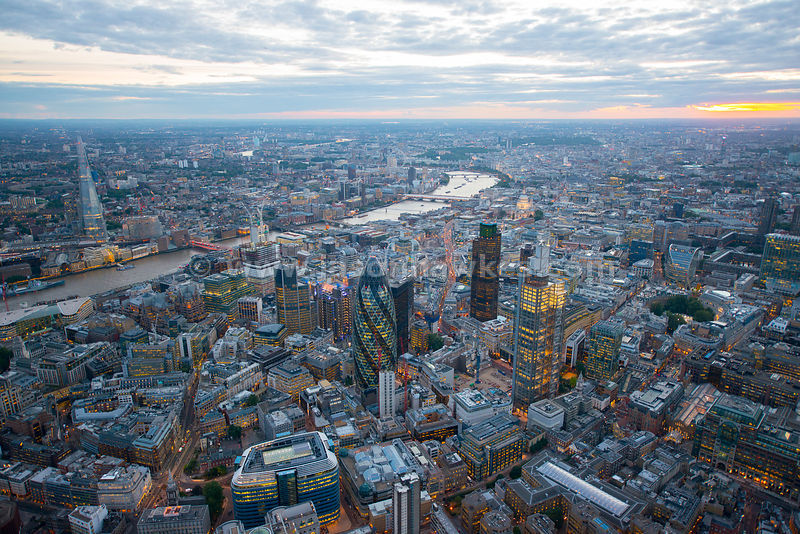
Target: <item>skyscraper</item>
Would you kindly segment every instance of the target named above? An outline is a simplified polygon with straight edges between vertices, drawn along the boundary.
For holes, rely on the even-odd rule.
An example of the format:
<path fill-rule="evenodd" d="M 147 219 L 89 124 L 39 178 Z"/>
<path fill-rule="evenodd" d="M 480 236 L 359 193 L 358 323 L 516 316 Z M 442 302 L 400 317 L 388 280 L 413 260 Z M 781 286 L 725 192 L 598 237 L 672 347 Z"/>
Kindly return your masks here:
<path fill-rule="evenodd" d="M 758 228 L 758 236 L 764 236 L 772 231 L 775 226 L 777 216 L 778 202 L 773 198 L 766 198 L 761 209 Z"/>
<path fill-rule="evenodd" d="M 98 242 L 103 242 L 107 240 L 107 232 L 106 225 L 103 214 L 103 208 L 98 196 L 86 154 L 84 145 L 81 138 L 78 136 L 77 145 L 77 150 L 79 169 L 79 182 L 81 213 L 82 233 L 88 238 Z"/>
<path fill-rule="evenodd" d="M 320 523 L 325 524 L 335 521 L 339 518 L 340 505 L 339 492 L 339 470 L 336 455 L 331 451 L 329 439 L 321 432 L 310 432 L 283 437 L 253 446 L 243 452 L 241 462 L 230 483 L 233 505 L 234 517 L 242 522 L 247 529 L 264 524 L 264 518 L 267 513 L 279 506 L 289 506 L 305 502 L 313 502 Z"/>
<path fill-rule="evenodd" d="M 482 322 L 497 318 L 498 308 L 499 272 L 501 253 L 501 233 L 498 229 L 496 224 L 481 223 L 478 237 L 473 241 L 472 252 L 472 266 L 470 312 L 470 316 Z"/>
<path fill-rule="evenodd" d="M 381 265 L 375 257 L 369 257 L 360 278 L 354 302 L 353 337 L 356 383 L 363 393 L 375 389 L 378 384 L 378 372 L 383 369 L 394 370 L 397 356 L 397 341 L 395 309 L 390 289 Z"/>
<path fill-rule="evenodd" d="M 398 354 L 402 354 L 409 351 L 410 327 L 414 304 L 414 277 L 408 277 L 399 281 L 391 281 L 390 286 L 395 307 L 397 331 L 397 340 Z"/>
<path fill-rule="evenodd" d="M 419 534 L 420 530 L 420 518 L 421 514 L 420 505 L 420 480 L 417 473 L 412 472 L 401 475 L 399 480 L 394 483 L 392 502 L 393 506 L 392 510 L 393 514 L 393 530 L 394 534 Z"/>
<path fill-rule="evenodd" d="M 311 306 L 308 283 L 298 281 L 296 267 L 290 264 L 283 264 L 275 270 L 275 282 L 277 317 L 278 323 L 283 324 L 286 328 L 289 334 L 309 334 L 313 328 L 311 313 Z"/>
<path fill-rule="evenodd" d="M 790 233 L 793 235 L 800 235 L 800 205 L 796 205 L 793 210 L 790 228 Z"/>
<path fill-rule="evenodd" d="M 275 268 L 280 264 L 278 245 L 275 243 L 267 243 L 261 242 L 240 248 L 240 254 L 244 273 L 247 280 L 253 287 L 256 292 L 261 296 L 274 293 Z"/>
<path fill-rule="evenodd" d="M 542 398 L 554 397 L 558 390 L 563 334 L 563 317 L 566 293 L 564 280 L 555 279 L 551 280 L 549 276 L 549 247 L 539 244 L 529 261 L 529 265 L 523 268 L 519 283 L 514 330 L 513 400 L 515 408 L 526 410 L 531 403 Z"/>
<path fill-rule="evenodd" d="M 800 236 L 781 234 L 767 234 L 762 258 L 760 275 L 765 284 L 768 291 L 786 295 L 800 295 Z"/>
<path fill-rule="evenodd" d="M 684 287 L 689 287 L 692 283 L 703 255 L 702 249 L 678 244 L 670 244 L 668 250 L 665 265 L 665 278 L 669 281 Z"/>
<path fill-rule="evenodd" d="M 239 316 L 238 300 L 249 293 L 250 289 L 241 270 L 235 269 L 229 269 L 219 273 L 215 273 L 204 278 L 202 282 L 204 287 L 202 294 L 205 311 L 212 313 L 223 313 L 227 315 L 229 324 L 233 323 Z"/>
<path fill-rule="evenodd" d="M 591 327 L 586 359 L 586 374 L 588 378 L 600 380 L 614 380 L 619 370 L 619 356 L 624 327 L 622 323 L 604 320 L 597 323 Z"/>
<path fill-rule="evenodd" d="M 395 372 L 391 370 L 381 370 L 379 373 L 379 414 L 381 419 L 394 416 L 396 411 L 395 398 L 395 393 L 396 389 L 395 382 Z"/>
<path fill-rule="evenodd" d="M 314 297 L 316 301 L 319 327 L 333 332 L 334 340 L 339 341 L 350 335 L 352 328 L 352 312 L 351 287 L 338 284 L 320 283 L 315 287 Z"/>
<path fill-rule="evenodd" d="M 408 168 L 407 177 L 407 181 L 410 185 L 411 184 L 415 181 L 417 176 L 417 172 L 415 167 L 410 167 Z"/>

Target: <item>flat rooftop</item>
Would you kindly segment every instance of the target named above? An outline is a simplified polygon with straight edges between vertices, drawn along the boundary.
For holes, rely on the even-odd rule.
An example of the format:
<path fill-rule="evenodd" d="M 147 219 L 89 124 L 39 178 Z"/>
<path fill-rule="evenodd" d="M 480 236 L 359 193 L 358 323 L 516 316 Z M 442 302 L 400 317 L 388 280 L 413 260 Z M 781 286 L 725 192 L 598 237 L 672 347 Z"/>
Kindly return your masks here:
<path fill-rule="evenodd" d="M 246 451 L 242 467 L 242 473 L 254 473 L 266 471 L 275 471 L 290 468 L 313 461 L 322 459 L 327 457 L 326 449 L 317 433 L 305 433 L 285 437 L 255 445 Z"/>

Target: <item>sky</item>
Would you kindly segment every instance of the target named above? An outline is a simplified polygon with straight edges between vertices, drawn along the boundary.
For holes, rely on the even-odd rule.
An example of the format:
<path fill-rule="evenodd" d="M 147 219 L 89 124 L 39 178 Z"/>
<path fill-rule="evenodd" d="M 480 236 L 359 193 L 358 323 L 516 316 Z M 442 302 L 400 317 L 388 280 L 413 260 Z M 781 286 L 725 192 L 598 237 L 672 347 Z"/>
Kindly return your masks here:
<path fill-rule="evenodd" d="M 800 11 L 796 0 L 761 1 L 479 0 L 311 0 L 305 1 L 185 0 L 5 0 L 0 14 L 0 118 L 190 118 L 339 119 L 619 119 L 721 117 L 800 117 Z"/>

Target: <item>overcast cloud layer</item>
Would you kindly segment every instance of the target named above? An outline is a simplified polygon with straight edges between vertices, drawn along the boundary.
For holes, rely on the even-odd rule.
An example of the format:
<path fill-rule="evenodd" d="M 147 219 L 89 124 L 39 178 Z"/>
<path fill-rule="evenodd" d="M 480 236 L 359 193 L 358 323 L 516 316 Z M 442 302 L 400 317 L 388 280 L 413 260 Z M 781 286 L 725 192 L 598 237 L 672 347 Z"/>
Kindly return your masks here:
<path fill-rule="evenodd" d="M 579 118 L 726 115 L 709 110 L 727 109 L 773 116 L 800 117 L 800 12 L 796 1 L 659 2 L 505 1 L 434 1 L 417 2 L 349 0 L 268 2 L 216 1 L 102 1 L 12 0 L 4 3 L 0 20 L 0 117 L 172 117 Z M 772 103 L 771 107 L 758 106 L 714 107 L 724 103 Z"/>

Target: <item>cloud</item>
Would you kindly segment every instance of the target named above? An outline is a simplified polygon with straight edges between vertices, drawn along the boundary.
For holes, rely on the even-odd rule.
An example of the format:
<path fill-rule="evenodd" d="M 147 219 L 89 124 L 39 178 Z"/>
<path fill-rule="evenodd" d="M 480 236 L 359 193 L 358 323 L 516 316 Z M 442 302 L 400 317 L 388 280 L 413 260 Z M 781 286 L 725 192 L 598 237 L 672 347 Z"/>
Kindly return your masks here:
<path fill-rule="evenodd" d="M 773 112 L 796 111 L 800 110 L 800 102 L 762 102 L 760 103 L 731 103 L 708 105 L 694 105 L 692 107 L 700 111 L 713 112 Z"/>
<path fill-rule="evenodd" d="M 274 3 L 248 2 L 84 0 L 68 4 L 55 0 L 9 0 L 0 19 L 0 81 L 7 97 L 0 101 L 0 114 L 32 108 L 35 96 L 55 114 L 74 116 L 174 115 L 190 116 L 327 112 L 334 113 L 440 113 L 439 102 L 457 112 L 481 114 L 487 109 L 529 113 L 535 109 L 546 115 L 649 114 L 662 109 L 694 113 L 699 102 L 759 102 L 759 95 L 797 92 L 800 18 L 793 0 L 733 1 L 722 4 L 628 2 L 567 0 L 535 2 L 524 0 L 371 0 L 286 0 Z M 94 107 L 77 105 L 95 100 Z"/>

